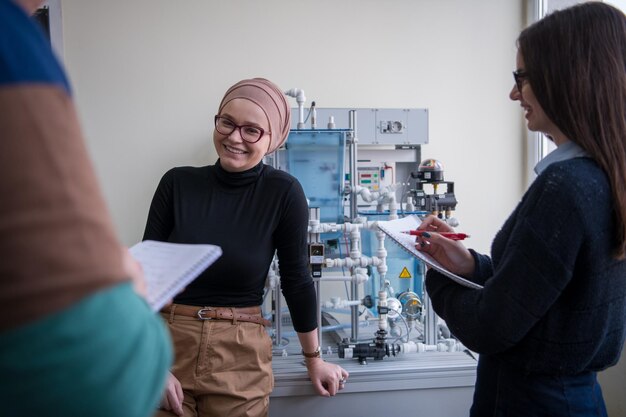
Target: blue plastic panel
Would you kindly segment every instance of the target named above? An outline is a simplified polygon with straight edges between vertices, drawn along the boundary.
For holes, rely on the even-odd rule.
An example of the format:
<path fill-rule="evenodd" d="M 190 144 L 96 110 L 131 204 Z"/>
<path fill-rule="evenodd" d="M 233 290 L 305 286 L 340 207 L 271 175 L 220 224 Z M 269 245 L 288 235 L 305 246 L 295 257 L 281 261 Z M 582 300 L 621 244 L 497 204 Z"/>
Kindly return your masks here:
<path fill-rule="evenodd" d="M 299 180 L 309 201 L 309 207 L 320 207 L 320 221 L 325 222 L 343 223 L 343 207 L 341 193 L 343 187 L 345 144 L 348 130 L 291 130 L 286 145 L 287 171 Z"/>

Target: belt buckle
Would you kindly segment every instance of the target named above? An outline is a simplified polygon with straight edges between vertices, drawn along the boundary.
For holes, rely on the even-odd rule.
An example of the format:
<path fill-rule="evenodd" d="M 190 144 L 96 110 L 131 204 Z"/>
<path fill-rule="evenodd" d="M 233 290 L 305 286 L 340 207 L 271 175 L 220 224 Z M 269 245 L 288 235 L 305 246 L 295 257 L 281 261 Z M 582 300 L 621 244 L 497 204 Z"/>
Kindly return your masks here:
<path fill-rule="evenodd" d="M 200 320 L 210 320 L 213 318 L 209 317 L 205 317 L 204 314 L 204 313 L 208 311 L 213 311 L 213 309 L 209 307 L 204 307 L 206 308 L 200 308 L 202 309 L 198 310 L 197 315 Z"/>

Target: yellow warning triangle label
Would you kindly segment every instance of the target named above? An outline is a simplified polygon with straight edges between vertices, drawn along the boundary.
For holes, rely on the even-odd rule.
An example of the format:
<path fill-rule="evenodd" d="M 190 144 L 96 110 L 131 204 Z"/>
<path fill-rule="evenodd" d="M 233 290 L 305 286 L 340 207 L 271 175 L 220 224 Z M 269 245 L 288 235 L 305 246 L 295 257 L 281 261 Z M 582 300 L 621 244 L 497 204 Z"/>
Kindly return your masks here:
<path fill-rule="evenodd" d="M 399 276 L 399 278 L 411 278 L 411 275 L 407 267 L 404 267 L 401 272 Z"/>

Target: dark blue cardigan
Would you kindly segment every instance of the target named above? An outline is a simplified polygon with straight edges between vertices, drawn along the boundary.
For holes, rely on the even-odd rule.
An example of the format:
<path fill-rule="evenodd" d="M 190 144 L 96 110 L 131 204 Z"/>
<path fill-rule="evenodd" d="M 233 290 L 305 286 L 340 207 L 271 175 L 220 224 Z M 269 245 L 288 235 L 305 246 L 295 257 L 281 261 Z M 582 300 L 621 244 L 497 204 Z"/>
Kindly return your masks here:
<path fill-rule="evenodd" d="M 552 374 L 574 374 L 584 371 L 598 371 L 613 365 L 618 361 L 624 343 L 626 324 L 626 261 L 617 261 L 612 257 L 616 238 L 612 196 L 607 177 L 595 162 L 588 158 L 577 158 L 551 164 L 534 182 L 496 236 L 492 244 L 492 258 L 472 252 L 477 266 L 472 281 L 485 285 L 483 289 L 475 290 L 460 286 L 433 270 L 428 271 L 426 285 L 436 313 L 445 320 L 452 333 L 470 349 L 481 354 L 493 355 L 527 373 Z"/>

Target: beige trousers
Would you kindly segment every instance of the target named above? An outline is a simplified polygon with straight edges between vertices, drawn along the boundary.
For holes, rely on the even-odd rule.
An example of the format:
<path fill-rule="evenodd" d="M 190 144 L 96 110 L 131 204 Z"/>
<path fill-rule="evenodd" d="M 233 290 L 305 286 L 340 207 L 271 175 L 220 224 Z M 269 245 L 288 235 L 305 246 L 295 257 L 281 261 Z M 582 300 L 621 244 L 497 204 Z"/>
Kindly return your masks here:
<path fill-rule="evenodd" d="M 238 322 L 234 325 L 231 321 L 209 320 L 202 321 L 192 317 L 160 313 L 168 324 L 175 350 L 175 361 L 171 371 L 181 383 L 184 394 L 184 417 L 255 417 L 268 416 L 269 408 L 269 395 L 273 388 L 273 377 L 271 363 L 272 350 L 271 339 L 262 325 L 248 322 Z M 176 414 L 160 409 L 154 417 L 170 417 Z"/>

